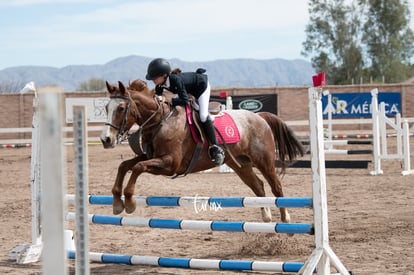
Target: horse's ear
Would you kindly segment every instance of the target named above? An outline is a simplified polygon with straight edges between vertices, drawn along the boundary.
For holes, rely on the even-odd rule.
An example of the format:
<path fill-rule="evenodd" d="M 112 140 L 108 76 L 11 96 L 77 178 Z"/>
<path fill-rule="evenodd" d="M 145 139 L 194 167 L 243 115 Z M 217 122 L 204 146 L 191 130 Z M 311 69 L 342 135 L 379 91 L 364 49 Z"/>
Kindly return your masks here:
<path fill-rule="evenodd" d="M 118 81 L 119 88 L 122 95 L 124 95 L 126 91 L 126 89 L 124 85 L 121 81 Z"/>
<path fill-rule="evenodd" d="M 116 89 L 116 87 L 111 84 L 107 81 L 106 80 L 106 85 L 107 89 L 110 94 L 114 93 Z"/>

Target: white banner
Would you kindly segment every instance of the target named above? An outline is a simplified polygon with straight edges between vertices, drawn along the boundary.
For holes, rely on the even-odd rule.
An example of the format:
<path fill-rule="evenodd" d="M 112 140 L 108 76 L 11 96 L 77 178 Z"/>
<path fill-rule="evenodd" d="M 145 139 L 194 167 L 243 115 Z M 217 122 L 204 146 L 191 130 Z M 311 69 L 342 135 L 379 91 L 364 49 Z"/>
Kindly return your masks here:
<path fill-rule="evenodd" d="M 107 117 L 105 107 L 109 101 L 109 97 L 102 97 L 100 98 L 65 98 L 66 114 L 66 123 L 73 123 L 73 106 L 78 105 L 86 105 L 87 115 L 87 122 L 105 122 Z"/>

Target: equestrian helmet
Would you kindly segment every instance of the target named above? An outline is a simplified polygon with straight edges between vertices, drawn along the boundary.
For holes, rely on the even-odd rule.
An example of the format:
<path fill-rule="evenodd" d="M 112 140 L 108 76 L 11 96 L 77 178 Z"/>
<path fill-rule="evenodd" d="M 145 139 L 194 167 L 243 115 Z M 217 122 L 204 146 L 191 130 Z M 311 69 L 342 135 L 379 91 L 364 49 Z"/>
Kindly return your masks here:
<path fill-rule="evenodd" d="M 147 71 L 146 78 L 148 80 L 152 80 L 165 74 L 170 74 L 171 70 L 171 67 L 168 61 L 162 58 L 156 58 L 149 63 Z"/>

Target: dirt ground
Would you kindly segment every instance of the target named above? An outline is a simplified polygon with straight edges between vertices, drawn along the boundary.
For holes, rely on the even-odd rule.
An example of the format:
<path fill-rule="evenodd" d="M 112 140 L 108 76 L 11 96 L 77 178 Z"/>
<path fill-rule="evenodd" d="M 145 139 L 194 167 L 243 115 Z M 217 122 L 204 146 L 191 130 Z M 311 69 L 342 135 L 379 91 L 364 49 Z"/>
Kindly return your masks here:
<path fill-rule="evenodd" d="M 370 176 L 369 170 L 327 169 L 327 180 L 330 240 L 332 249 L 347 268 L 357 274 L 414 274 L 414 175 L 401 176 L 400 162 L 394 160 L 383 161 L 384 175 Z M 313 250 L 314 236 L 298 235 L 290 237 L 284 234 L 271 234 L 212 232 L 95 225 L 90 225 L 90 251 L 122 254 L 219 259 L 251 259 L 269 261 L 306 261 Z M 7 252 L 18 244 L 31 242 L 30 164 L 31 148 L 0 149 L 0 248 L 0 274 L 41 274 L 41 263 L 18 265 L 8 260 Z M 214 170 L 173 180 L 162 176 L 143 175 L 137 180 L 136 195 L 217 196 L 253 196 L 252 192 L 232 173 L 221 173 Z M 118 166 L 121 161 L 133 155 L 126 144 L 111 150 L 105 150 L 99 145 L 90 145 L 89 149 L 89 190 L 91 194 L 110 194 Z M 185 219 L 252 221 L 261 221 L 260 210 L 249 208 L 230 208 L 202 211 L 189 208 L 144 207 L 137 210 L 132 216 Z M 91 274 L 238 274 L 238 272 L 222 271 L 188 270 L 142 266 L 133 266 L 91 263 Z M 311 169 L 289 168 L 282 181 L 285 196 L 311 196 Z M 74 194 L 73 159 L 73 146 L 66 146 L 67 172 L 67 192 Z M 312 209 L 289 209 L 293 222 L 313 223 Z M 90 213 L 111 214 L 111 207 L 89 206 Z M 74 261 L 68 260 L 70 274 L 74 274 Z M 280 214 L 274 209 L 275 220 L 279 220 Z M 67 222 L 67 229 L 74 229 L 74 224 Z M 344 159 L 356 159 L 351 156 L 340 156 Z M 414 148 L 414 139 L 411 137 L 411 148 Z M 358 159 L 368 158 L 359 155 Z M 410 161 L 414 166 L 414 157 Z M 258 275 L 262 272 L 250 272 Z"/>

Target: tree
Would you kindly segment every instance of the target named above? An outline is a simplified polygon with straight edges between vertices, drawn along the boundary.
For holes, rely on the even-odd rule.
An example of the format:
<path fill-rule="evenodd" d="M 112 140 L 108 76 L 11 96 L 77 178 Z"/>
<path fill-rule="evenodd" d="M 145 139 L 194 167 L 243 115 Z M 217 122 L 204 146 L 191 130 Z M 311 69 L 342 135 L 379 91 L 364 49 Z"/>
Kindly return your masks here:
<path fill-rule="evenodd" d="M 103 91 L 106 87 L 105 80 L 97 78 L 89 78 L 91 79 L 81 82 L 78 90 L 79 91 Z"/>
<path fill-rule="evenodd" d="M 371 64 L 370 72 L 373 78 L 377 80 L 384 79 L 388 82 L 400 82 L 412 76 L 413 72 L 412 68 L 411 59 L 414 53 L 414 32 L 409 28 L 410 12 L 407 1 L 393 0 L 362 0 L 361 4 L 366 5 L 367 15 L 367 20 L 364 25 L 364 33 L 363 40 L 367 47 L 367 54 Z"/>
<path fill-rule="evenodd" d="M 410 77 L 413 72 L 413 66 L 410 62 L 414 52 L 414 35 L 408 24 L 410 17 L 407 0 L 356 0 L 347 5 L 345 0 L 309 0 L 309 7 L 310 21 L 305 30 L 307 37 L 303 45 L 303 55 L 311 58 L 312 66 L 319 71 L 325 71 L 328 75 L 328 84 L 346 84 L 353 83 L 361 78 L 365 79 L 369 78 L 378 81 L 384 79 L 388 82 L 399 82 Z"/>
<path fill-rule="evenodd" d="M 364 64 L 361 46 L 358 41 L 360 25 L 359 16 L 353 13 L 354 7 L 345 5 L 343 0 L 332 1 L 326 0 L 311 0 L 309 3 L 310 23 L 306 26 L 307 39 L 303 44 L 304 47 L 303 56 L 310 56 L 314 68 L 319 71 L 324 71 L 329 75 L 328 82 L 331 84 L 341 84 L 350 82 L 362 73 Z"/>

